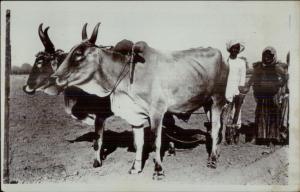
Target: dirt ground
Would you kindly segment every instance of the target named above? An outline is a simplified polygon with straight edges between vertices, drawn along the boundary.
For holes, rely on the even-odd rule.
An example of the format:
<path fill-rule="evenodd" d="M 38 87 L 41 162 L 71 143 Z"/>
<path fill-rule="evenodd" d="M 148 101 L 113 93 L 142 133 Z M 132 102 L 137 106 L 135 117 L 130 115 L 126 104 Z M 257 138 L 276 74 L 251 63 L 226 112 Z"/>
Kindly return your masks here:
<path fill-rule="evenodd" d="M 154 151 L 150 153 L 142 173 L 137 175 L 129 175 L 128 173 L 134 158 L 134 153 L 132 149 L 132 136 L 130 126 L 123 120 L 117 117 L 111 117 L 106 124 L 105 143 L 112 151 L 104 161 L 101 168 L 92 168 L 94 153 L 90 136 L 93 131 L 93 127 L 85 125 L 73 119 L 65 113 L 63 106 L 63 96 L 50 96 L 40 93 L 30 96 L 25 94 L 21 89 L 28 77 L 24 76 L 11 76 L 10 115 L 10 179 L 20 183 L 32 184 L 37 183 L 63 183 L 68 182 L 85 183 L 126 182 L 158 182 L 152 180 Z M 163 161 L 166 177 L 159 182 L 166 182 L 208 184 L 287 184 L 288 178 L 288 146 L 276 146 L 275 152 L 268 154 L 268 147 L 264 145 L 254 145 L 245 141 L 245 135 L 241 135 L 241 141 L 239 145 L 220 145 L 221 155 L 216 169 L 206 168 L 207 154 L 205 144 L 185 145 L 175 144 L 177 152 L 175 156 L 164 155 Z M 188 124 L 176 119 L 176 124 L 180 127 L 181 133 L 194 133 L 194 136 L 188 136 L 182 139 L 192 139 L 196 137 L 201 137 L 199 129 L 205 131 L 203 124 L 207 118 L 202 114 L 193 114 Z M 249 121 L 253 123 L 255 103 L 250 92 L 246 99 L 243 109 L 243 123 L 249 125 Z M 76 142 L 68 142 L 76 139 Z"/>

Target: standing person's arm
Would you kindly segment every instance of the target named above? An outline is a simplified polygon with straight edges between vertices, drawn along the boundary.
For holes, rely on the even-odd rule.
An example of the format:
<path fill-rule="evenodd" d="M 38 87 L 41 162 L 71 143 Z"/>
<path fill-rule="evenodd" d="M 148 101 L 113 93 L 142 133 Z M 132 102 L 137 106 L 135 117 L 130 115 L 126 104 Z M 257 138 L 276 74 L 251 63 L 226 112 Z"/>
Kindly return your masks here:
<path fill-rule="evenodd" d="M 284 63 L 277 63 L 275 68 L 276 72 L 280 77 L 282 80 L 282 85 L 285 85 L 287 83 L 288 79 L 288 65 Z"/>
<path fill-rule="evenodd" d="M 239 86 L 245 86 L 246 78 L 246 64 L 244 61 L 240 67 L 240 81 Z"/>
<path fill-rule="evenodd" d="M 233 98 L 232 91 L 233 89 L 231 80 L 232 78 L 232 70 L 234 69 L 231 69 L 229 59 L 227 59 L 228 67 L 228 75 L 226 85 L 225 97 L 228 102 L 232 102 Z"/>
<path fill-rule="evenodd" d="M 254 68 L 257 68 L 259 64 L 259 62 L 255 62 L 257 63 L 253 63 L 253 69 L 251 70 L 252 72 L 250 73 L 250 77 L 248 81 L 246 82 L 245 83 L 244 89 L 240 92 L 243 93 L 244 93 L 244 94 L 248 92 L 250 89 L 250 88 L 253 84 L 256 74 L 255 75 L 256 71 L 255 73 L 256 69 Z M 247 69 L 245 73 L 247 76 L 246 72 L 247 74 Z"/>
<path fill-rule="evenodd" d="M 239 88 L 239 92 L 242 94 L 246 94 L 249 90 L 249 89 L 246 85 L 246 62 L 245 64 L 244 59 L 243 61 L 242 59 L 243 63 L 241 63 L 239 72 L 240 78 L 239 78 L 240 80 L 238 88 Z"/>
<path fill-rule="evenodd" d="M 277 74 L 280 78 L 280 84 L 279 82 L 281 98 L 287 96 L 288 93 L 289 95 L 288 80 L 289 76 L 288 75 L 288 65 L 285 63 L 277 63 L 275 67 L 276 72 Z"/>

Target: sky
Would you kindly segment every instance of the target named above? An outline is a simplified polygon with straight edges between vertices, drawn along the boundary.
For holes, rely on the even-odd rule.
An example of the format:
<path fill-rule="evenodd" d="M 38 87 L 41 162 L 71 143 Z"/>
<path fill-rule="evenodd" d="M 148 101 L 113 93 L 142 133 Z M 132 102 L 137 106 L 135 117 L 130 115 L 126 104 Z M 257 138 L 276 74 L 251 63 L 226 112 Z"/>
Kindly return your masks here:
<path fill-rule="evenodd" d="M 125 1 L 121 2 L 96 1 L 84 2 L 57 1 L 45 2 L 20 2 L 16 1 L 10 2 L 1 2 L 1 34 L 5 34 L 5 9 L 11 9 L 11 33 L 12 55 L 12 65 L 21 65 L 25 63 L 33 63 L 37 52 L 44 49 L 38 36 L 38 27 L 40 23 L 44 23 L 44 27 L 50 26 L 49 35 L 56 48 L 68 51 L 76 44 L 81 41 L 81 32 L 84 22 L 88 23 L 88 34 L 90 34 L 97 22 L 101 22 L 98 35 L 97 44 L 106 45 L 114 45 L 122 39 L 128 39 L 135 42 L 142 40 L 147 42 L 151 47 L 161 50 L 181 50 L 201 46 L 205 47 L 210 46 L 220 49 L 225 58 L 229 56 L 226 50 L 226 42 L 234 38 L 245 42 L 246 48 L 242 55 L 248 58 L 251 63 L 260 59 L 262 50 L 267 46 L 274 46 L 277 50 L 279 59 L 285 61 L 287 53 L 290 49 L 290 45 L 292 41 L 290 31 L 290 24 L 295 18 L 293 14 L 297 2 L 243 2 L 239 1 L 229 2 L 198 2 L 194 1 L 186 2 L 160 2 L 156 1 L 150 2 Z M 2 55 L 4 55 L 4 35 L 1 35 L 2 41 L 1 47 Z"/>

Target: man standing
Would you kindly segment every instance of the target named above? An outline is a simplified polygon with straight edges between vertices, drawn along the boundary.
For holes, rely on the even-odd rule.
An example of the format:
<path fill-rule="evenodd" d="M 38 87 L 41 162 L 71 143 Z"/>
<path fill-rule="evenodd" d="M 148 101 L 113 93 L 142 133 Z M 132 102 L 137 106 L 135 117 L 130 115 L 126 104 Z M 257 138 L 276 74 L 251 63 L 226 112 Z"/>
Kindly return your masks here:
<path fill-rule="evenodd" d="M 227 43 L 227 50 L 230 54 L 228 60 L 227 60 L 229 68 L 229 72 L 227 82 L 226 90 L 225 95 L 227 100 L 230 104 L 231 109 L 232 113 L 231 115 L 233 120 L 232 121 L 232 125 L 231 125 L 234 129 L 235 135 L 236 137 L 236 134 L 241 127 L 241 111 L 240 113 L 242 103 L 245 96 L 244 88 L 246 79 L 246 61 L 243 59 L 238 57 L 238 54 L 242 52 L 245 48 L 245 47 L 242 42 L 235 41 L 231 41 Z"/>

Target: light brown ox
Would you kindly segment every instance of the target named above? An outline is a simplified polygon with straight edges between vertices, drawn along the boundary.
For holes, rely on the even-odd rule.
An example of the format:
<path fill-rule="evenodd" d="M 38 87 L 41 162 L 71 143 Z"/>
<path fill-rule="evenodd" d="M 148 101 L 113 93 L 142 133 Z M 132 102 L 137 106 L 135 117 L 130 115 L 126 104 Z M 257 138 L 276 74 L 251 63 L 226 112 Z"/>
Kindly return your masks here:
<path fill-rule="evenodd" d="M 158 179 L 165 175 L 162 167 L 161 152 L 162 120 L 166 112 L 180 115 L 185 114 L 189 114 L 205 104 L 211 98 L 213 102 L 210 115 L 211 123 L 211 149 L 209 153 L 208 164 L 209 167 L 215 168 L 218 155 L 217 149 L 219 142 L 219 135 L 222 124 L 220 119 L 222 107 L 224 106 L 225 102 L 224 98 L 225 80 L 227 72 L 227 68 L 223 61 L 221 53 L 219 50 L 212 48 L 196 48 L 187 50 L 164 53 L 147 45 L 145 42 L 138 42 L 132 47 L 132 54 L 128 56 L 121 55 L 111 50 L 103 49 L 95 45 L 99 24 L 99 22 L 94 29 L 93 33 L 88 40 L 84 26 L 82 35 L 84 41 L 73 47 L 64 61 L 53 76 L 56 80 L 56 84 L 62 87 L 77 86 L 85 91 L 102 97 L 110 95 L 114 114 L 121 117 L 131 124 L 133 129 L 136 152 L 135 160 L 129 173 L 138 173 L 142 171 L 142 156 L 144 140 L 144 133 L 143 124 L 148 120 L 152 129 L 155 133 L 155 165 L 153 177 Z M 130 65 L 134 65 L 134 75 L 129 75 Z M 142 57 L 144 61 L 132 63 L 136 57 Z M 133 82 L 129 82 L 132 76 Z"/>

